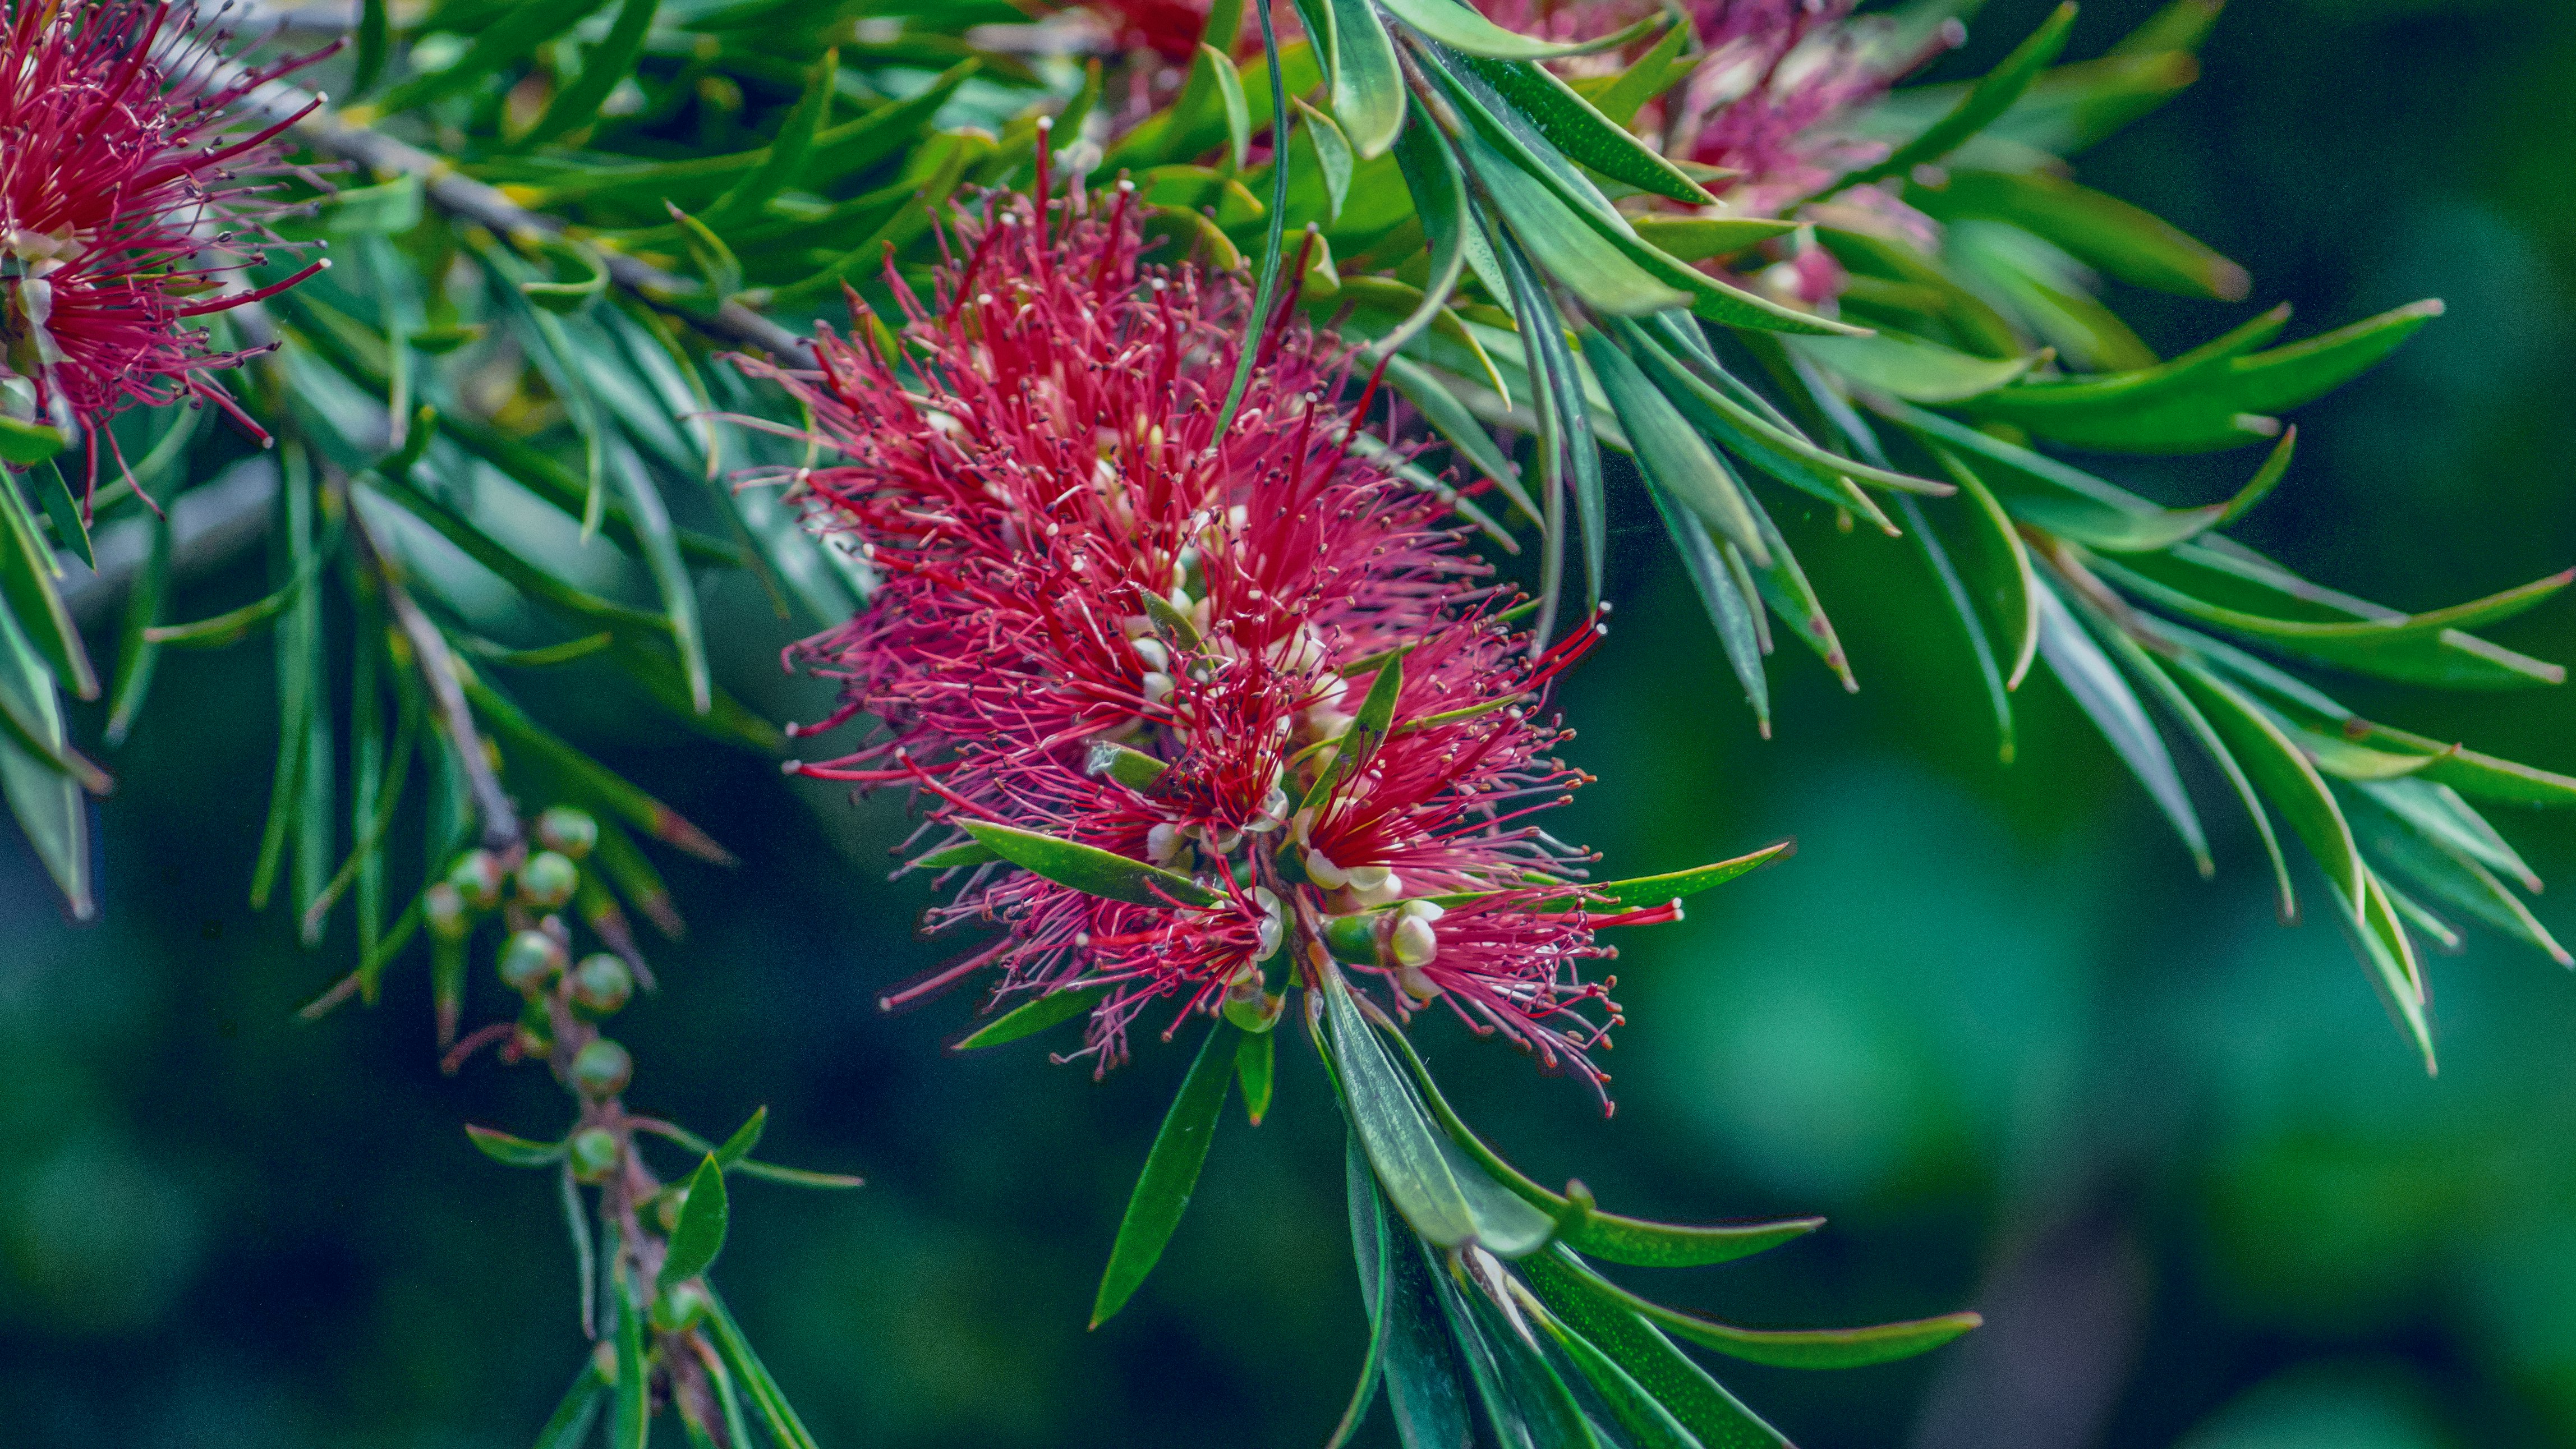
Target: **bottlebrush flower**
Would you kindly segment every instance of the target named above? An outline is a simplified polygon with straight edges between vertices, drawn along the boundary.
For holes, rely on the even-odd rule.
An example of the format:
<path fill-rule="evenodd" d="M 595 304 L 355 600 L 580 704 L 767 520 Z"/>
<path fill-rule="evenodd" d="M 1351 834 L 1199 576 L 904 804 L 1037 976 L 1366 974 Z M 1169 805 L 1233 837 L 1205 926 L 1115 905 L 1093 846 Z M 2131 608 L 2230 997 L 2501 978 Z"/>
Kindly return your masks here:
<path fill-rule="evenodd" d="M 1542 713 L 1549 682 L 1598 635 L 1589 627 L 1538 658 L 1501 622 L 1498 592 L 1433 497 L 1353 454 L 1350 437 L 1367 408 L 1340 405 L 1353 361 L 1282 310 L 1256 327 L 1239 279 L 1146 262 L 1124 184 L 1105 207 L 1079 189 L 1040 208 L 1024 195 L 996 195 L 957 219 L 953 252 L 926 301 L 891 277 L 902 312 L 901 359 L 819 329 L 817 369 L 790 372 L 747 361 L 807 404 L 838 464 L 786 473 L 818 529 L 854 535 L 884 581 L 858 617 L 791 650 L 792 659 L 842 682 L 842 707 L 808 735 L 872 715 L 869 738 L 841 758 L 790 767 L 812 776 L 919 789 L 942 852 L 968 843 L 967 822 L 1005 826 L 1115 855 L 1142 883 L 1117 900 L 988 857 L 954 865 L 955 896 L 929 914 L 933 928 L 998 922 L 1003 938 L 889 998 L 907 1002 L 989 966 L 998 998 L 1097 988 L 1087 1051 L 1103 1069 L 1123 1055 L 1126 1029 L 1156 999 L 1266 1025 L 1288 985 L 1331 970 L 1378 973 L 1400 1011 L 1441 999 L 1479 1032 L 1498 1032 L 1598 1084 L 1587 1055 L 1617 1014 L 1579 965 L 1606 956 L 1577 880 L 1586 857 L 1527 823 L 1584 778 L 1551 754 L 1564 734 Z M 1217 409 L 1245 345 L 1261 348 L 1249 394 L 1221 437 Z M 1495 892 L 1444 917 L 1417 905 L 1400 922 L 1386 909 L 1414 896 Z"/>
<path fill-rule="evenodd" d="M 276 242 L 261 180 L 280 169 L 274 139 L 293 119 L 246 136 L 234 136 L 234 107 L 251 91 L 328 53 L 293 58 L 251 70 L 220 70 L 227 34 L 199 28 L 196 10 L 134 0 L 0 0 L 0 406 L 19 418 L 89 432 L 93 457 L 102 423 L 129 405 L 210 400 L 259 433 L 207 371 L 238 364 L 248 353 L 211 351 L 211 334 L 196 320 L 293 285 L 325 262 L 258 292 L 223 292 L 226 278 L 263 261 Z"/>

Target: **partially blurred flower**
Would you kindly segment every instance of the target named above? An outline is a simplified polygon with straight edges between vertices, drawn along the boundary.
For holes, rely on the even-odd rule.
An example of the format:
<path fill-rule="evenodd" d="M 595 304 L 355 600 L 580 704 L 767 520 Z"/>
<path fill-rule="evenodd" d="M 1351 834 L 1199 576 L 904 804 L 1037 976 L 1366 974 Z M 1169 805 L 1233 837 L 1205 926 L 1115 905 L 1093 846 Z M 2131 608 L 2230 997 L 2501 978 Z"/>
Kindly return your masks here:
<path fill-rule="evenodd" d="M 234 107 L 248 92 L 319 57 L 298 57 L 253 70 L 220 70 L 226 35 L 199 28 L 196 11 L 140 0 L 0 0 L 0 408 L 96 436 L 107 419 L 130 405 L 210 400 L 259 433 L 207 371 L 239 363 L 246 353 L 213 351 L 211 333 L 196 320 L 279 290 L 326 264 L 255 292 L 225 290 L 228 278 L 265 260 L 276 242 L 262 180 L 280 169 L 274 139 L 292 119 L 247 136 L 233 136 Z"/>
<path fill-rule="evenodd" d="M 842 708 L 818 730 L 873 715 L 868 742 L 803 774 L 925 791 L 931 831 L 988 821 L 1087 845 L 1171 873 L 1141 902 L 1087 894 L 1000 862 L 970 864 L 933 926 L 999 922 L 1006 936 L 894 997 L 909 1000 L 989 966 L 1000 997 L 1099 987 L 1088 1049 L 1104 1067 L 1122 1054 L 1127 1025 L 1157 998 L 1189 1010 L 1249 1010 L 1328 969 L 1379 973 L 1398 1011 L 1443 999 L 1476 1031 L 1496 1031 L 1597 1082 L 1587 1056 L 1616 1012 L 1576 967 L 1602 956 L 1578 881 L 1586 856 L 1526 822 L 1582 779 L 1549 753 L 1564 735 L 1541 712 L 1549 680 L 1596 637 L 1592 627 L 1536 659 L 1498 616 L 1499 595 L 1431 496 L 1353 455 L 1352 361 L 1282 311 L 1256 326 L 1240 279 L 1144 263 L 1125 185 L 1105 209 L 1079 189 L 1040 208 L 1023 195 L 997 195 L 957 222 L 956 253 L 927 302 L 895 283 L 905 315 L 899 355 L 823 333 L 817 371 L 772 374 L 814 411 L 817 438 L 843 461 L 792 474 L 818 528 L 854 534 L 885 581 L 865 612 L 794 652 L 843 684 Z M 1217 407 L 1245 346 L 1261 349 L 1249 394 L 1221 437 Z M 1423 896 L 1506 891 L 1445 921 Z M 1394 691 L 1391 713 L 1362 722 L 1380 678 Z M 1332 962 L 1327 938 L 1369 943 Z"/>

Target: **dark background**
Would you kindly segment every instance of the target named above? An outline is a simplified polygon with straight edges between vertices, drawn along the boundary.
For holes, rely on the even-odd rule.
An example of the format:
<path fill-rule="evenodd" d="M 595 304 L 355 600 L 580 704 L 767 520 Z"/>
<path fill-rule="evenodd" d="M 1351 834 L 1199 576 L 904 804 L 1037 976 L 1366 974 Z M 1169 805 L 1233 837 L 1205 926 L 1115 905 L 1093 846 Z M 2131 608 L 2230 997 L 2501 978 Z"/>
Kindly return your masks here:
<path fill-rule="evenodd" d="M 1795 834 L 1798 855 L 1623 943 L 1616 1118 L 1602 1122 L 1585 1091 L 1438 1024 L 1426 1044 L 1469 1117 L 1542 1180 L 1580 1173 L 1612 1207 L 1693 1218 L 1827 1212 L 1829 1230 L 1754 1262 L 1656 1278 L 1657 1296 L 1757 1324 L 1845 1322 L 1980 1306 L 1991 1327 L 1923 1362 L 1848 1373 L 1721 1372 L 1807 1446 L 2405 1449 L 2576 1441 L 2576 983 L 2537 954 L 2484 935 L 2433 968 L 2443 1073 L 2428 1081 L 2328 925 L 2280 926 L 2251 831 L 2197 778 L 2223 869 L 2207 884 L 2053 683 L 2024 690 L 2021 762 L 2000 769 L 1963 650 L 1904 545 L 1804 535 L 1865 687 L 1846 698 L 1810 659 L 1781 656 L 1778 740 L 1760 743 L 1649 518 L 1626 519 L 1617 631 L 1562 696 L 1600 782 L 1558 832 L 1599 845 L 1622 875 L 1677 868 Z M 436 1074 L 417 954 L 377 1008 L 298 1027 L 289 1011 L 347 967 L 344 937 L 316 957 L 243 903 L 270 768 L 275 697 L 255 643 L 231 655 L 172 655 L 102 809 L 105 920 L 69 929 L 21 846 L 0 856 L 0 1442 L 53 1446 L 514 1445 L 527 1441 L 583 1353 L 551 1183 L 477 1156 L 460 1120 L 552 1137 L 566 1105 L 532 1070 Z M 922 888 L 882 880 L 896 805 L 786 787 L 768 762 L 636 729 L 574 685 L 539 703 L 742 854 L 738 872 L 668 862 L 692 933 L 653 952 L 667 986 L 619 1023 L 641 1066 L 629 1101 L 718 1135 L 767 1102 L 770 1158 L 869 1177 L 855 1195 L 742 1184 L 719 1285 L 826 1445 L 1314 1445 L 1337 1415 L 1364 1336 L 1342 1226 L 1339 1130 L 1308 1051 L 1288 1041 L 1281 1106 L 1257 1133 L 1230 1117 L 1169 1257 L 1121 1319 L 1081 1328 L 1127 1189 L 1184 1061 L 1150 1040 L 1106 1083 L 1026 1049 L 945 1057 L 967 999 L 884 1018 L 875 993 L 939 957 L 912 934 Z M 2257 288 L 2241 308 L 2117 298 L 2166 352 L 2287 298 L 2299 337 L 2429 294 L 2451 310 L 2376 374 L 2305 413 L 2299 466 L 2241 532 L 2323 580 L 2410 608 L 2517 584 L 2576 560 L 2569 379 L 2576 378 L 2576 8 L 2558 0 L 2237 0 L 2208 44 L 2202 84 L 2085 160 L 2086 179 L 2162 213 L 2252 268 Z M 2576 718 L 2563 691 L 2437 700 L 2336 685 L 2359 708 L 2509 756 L 2576 770 Z M 814 694 L 774 674 L 775 625 L 732 598 L 734 684 L 778 716 L 814 712 Z M 2514 813 L 2502 825 L 2557 888 L 2540 916 L 2576 936 L 2576 820 Z M 2037 21 L 2038 0 L 1993 0 L 1955 71 L 1972 73 Z M 2562 602 L 2497 633 L 2544 658 L 2576 658 L 2576 609 Z M 2094 0 L 2073 53 L 2096 52 L 2152 8 L 2142 0 Z M 179 605 L 190 617 L 257 591 L 255 560 Z M 2220 497 L 2214 472 L 2128 470 L 2144 487 Z"/>

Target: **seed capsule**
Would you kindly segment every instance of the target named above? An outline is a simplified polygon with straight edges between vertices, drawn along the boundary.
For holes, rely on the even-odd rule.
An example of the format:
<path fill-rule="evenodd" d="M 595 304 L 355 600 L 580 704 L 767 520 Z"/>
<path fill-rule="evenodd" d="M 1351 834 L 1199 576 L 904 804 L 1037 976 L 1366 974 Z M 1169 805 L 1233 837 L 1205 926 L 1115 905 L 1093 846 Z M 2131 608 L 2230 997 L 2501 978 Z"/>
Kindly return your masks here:
<path fill-rule="evenodd" d="M 551 849 L 533 854 L 518 872 L 518 885 L 521 896 L 531 905 L 540 910 L 555 910 L 570 900 L 578 880 L 578 869 L 570 858 Z"/>
<path fill-rule="evenodd" d="M 569 960 L 569 952 L 559 940 L 543 931 L 531 929 L 515 933 L 504 946 L 499 956 L 498 971 L 505 984 L 524 995 L 534 995 L 547 989 Z"/>
<path fill-rule="evenodd" d="M 613 954 L 596 953 L 584 958 L 573 971 L 570 981 L 571 998 L 577 1008 L 594 1019 L 613 1015 L 625 1005 L 632 995 L 634 980 L 631 970 L 623 960 Z"/>
<path fill-rule="evenodd" d="M 616 1135 L 604 1128 L 592 1127 L 575 1134 L 569 1146 L 570 1165 L 577 1181 L 594 1184 L 604 1181 L 615 1171 L 622 1157 L 622 1147 Z"/>
<path fill-rule="evenodd" d="M 543 845 L 575 861 L 583 860 L 596 846 L 599 830 L 597 821 L 586 812 L 572 807 L 557 806 L 543 812 L 536 823 L 536 836 Z"/>
<path fill-rule="evenodd" d="M 428 886 L 423 898 L 423 916 L 433 936 L 447 942 L 461 941 L 472 932 L 472 912 L 460 891 L 452 883 L 441 881 Z"/>
<path fill-rule="evenodd" d="M 632 1057 L 621 1044 L 603 1037 L 586 1044 L 575 1056 L 570 1069 L 573 1086 L 587 1098 L 605 1098 L 617 1095 L 631 1081 Z"/>
<path fill-rule="evenodd" d="M 451 865 L 446 882 L 460 895 L 465 904 L 476 910 L 489 910 L 499 905 L 503 881 L 503 873 L 498 859 L 488 850 L 477 849 L 460 854 Z"/>

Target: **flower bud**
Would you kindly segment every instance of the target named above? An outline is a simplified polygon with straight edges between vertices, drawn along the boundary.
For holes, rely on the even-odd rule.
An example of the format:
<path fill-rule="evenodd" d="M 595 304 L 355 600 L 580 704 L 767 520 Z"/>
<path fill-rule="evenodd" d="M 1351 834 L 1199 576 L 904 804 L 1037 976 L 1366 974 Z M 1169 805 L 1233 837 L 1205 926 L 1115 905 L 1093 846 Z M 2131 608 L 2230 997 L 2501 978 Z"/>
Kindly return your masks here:
<path fill-rule="evenodd" d="M 1248 969 L 1229 983 L 1220 1008 L 1225 1019 L 1244 1031 L 1257 1034 L 1269 1031 L 1276 1026 L 1284 1011 L 1284 994 L 1272 994 L 1267 991 L 1261 973 L 1256 969 Z"/>
<path fill-rule="evenodd" d="M 569 982 L 573 1004 L 586 1015 L 596 1019 L 613 1015 L 625 1005 L 632 995 L 634 980 L 631 970 L 621 958 L 609 953 L 596 953 L 584 958 L 573 971 Z"/>
<path fill-rule="evenodd" d="M 623 1149 L 616 1135 L 605 1128 L 591 1127 L 576 1133 L 569 1144 L 569 1159 L 572 1171 L 577 1181 L 594 1184 L 604 1181 L 613 1174 L 622 1159 Z"/>
<path fill-rule="evenodd" d="M 570 1073 L 573 1085 L 583 1096 L 595 1099 L 611 1097 L 622 1091 L 631 1079 L 632 1061 L 628 1050 L 613 1040 L 603 1037 L 594 1040 L 582 1047 L 571 1064 Z"/>
<path fill-rule="evenodd" d="M 441 881 L 430 885 L 424 893 L 422 907 L 424 918 L 432 935 L 440 941 L 461 941 L 471 933 L 473 925 L 471 910 L 458 888 L 449 882 Z"/>
<path fill-rule="evenodd" d="M 541 844 L 575 861 L 584 860 L 596 845 L 599 829 L 597 821 L 586 812 L 572 807 L 558 806 L 544 811 L 537 820 L 535 834 Z"/>
<path fill-rule="evenodd" d="M 1417 968 L 1428 964 L 1436 958 L 1438 949 L 1437 937 L 1430 921 L 1418 916 L 1407 915 L 1397 921 L 1390 935 L 1390 949 L 1397 962 L 1405 968 Z"/>
<path fill-rule="evenodd" d="M 654 1196 L 650 1204 L 651 1215 L 665 1234 L 675 1231 L 689 1194 L 689 1189 L 684 1181 L 667 1186 Z"/>
<path fill-rule="evenodd" d="M 653 1327 L 665 1333 L 678 1333 L 694 1326 L 708 1313 L 708 1301 L 704 1291 L 692 1282 L 682 1282 L 663 1290 L 657 1295 L 648 1312 L 648 1318 Z"/>
<path fill-rule="evenodd" d="M 518 873 L 518 887 L 523 898 L 531 905 L 542 910 L 555 910 L 570 900 L 578 880 L 578 869 L 569 857 L 551 850 L 536 852 L 523 864 Z"/>
<path fill-rule="evenodd" d="M 1319 849 L 1309 849 L 1304 855 L 1303 864 L 1307 877 L 1315 884 L 1329 890 L 1341 889 L 1351 883 L 1351 875 L 1344 871 Z"/>
<path fill-rule="evenodd" d="M 522 1056 L 531 1059 L 543 1059 L 550 1055 L 554 1045 L 553 1024 L 544 1001 L 540 996 L 531 995 L 524 1000 L 520 1018 L 516 1025 L 515 1046 Z"/>
<path fill-rule="evenodd" d="M 500 903 L 503 873 L 498 859 L 489 850 L 475 849 L 461 854 L 451 863 L 447 880 L 466 905 L 477 911 L 490 910 Z"/>
<path fill-rule="evenodd" d="M 569 953 L 562 943 L 544 931 L 531 929 L 518 932 L 504 945 L 498 960 L 498 971 L 505 984 L 524 995 L 534 995 L 548 988 L 569 959 Z"/>

